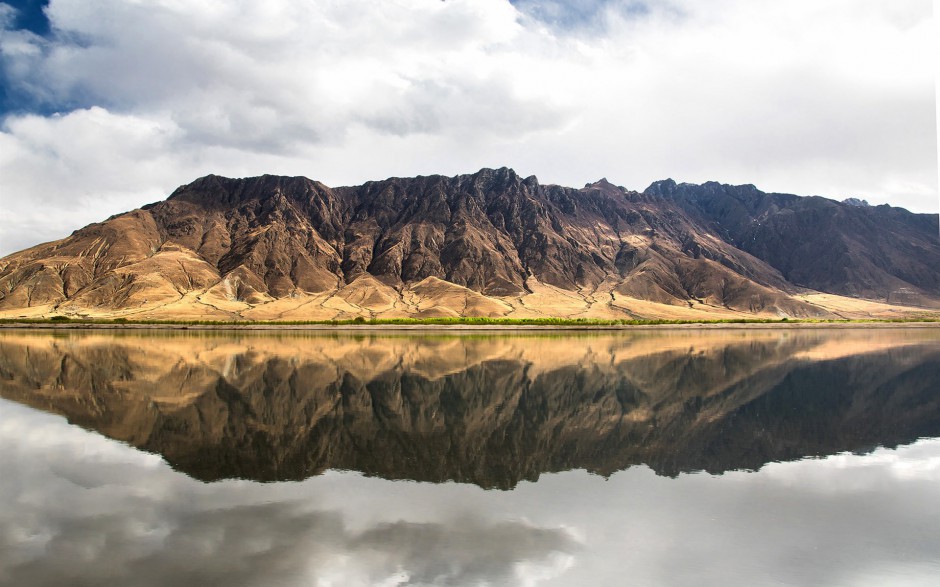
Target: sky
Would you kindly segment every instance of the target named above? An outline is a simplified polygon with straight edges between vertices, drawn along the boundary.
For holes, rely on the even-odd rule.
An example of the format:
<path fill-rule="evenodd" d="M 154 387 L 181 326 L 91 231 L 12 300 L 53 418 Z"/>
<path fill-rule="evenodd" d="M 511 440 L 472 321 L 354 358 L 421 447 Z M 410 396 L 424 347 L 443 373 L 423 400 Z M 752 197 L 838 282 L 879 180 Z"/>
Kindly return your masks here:
<path fill-rule="evenodd" d="M 923 213 L 938 211 L 936 72 L 937 29 L 932 0 L 573 0 L 296 0 L 191 2 L 184 0 L 30 0 L 0 3 L 0 255 L 64 236 L 81 226 L 165 197 L 178 186 L 210 173 L 238 177 L 265 174 L 303 175 L 335 187 L 395 176 L 472 173 L 481 168 L 508 166 L 542 181 L 577 187 L 601 178 L 637 191 L 662 178 L 691 182 L 752 183 L 765 190 L 887 203 Z"/>

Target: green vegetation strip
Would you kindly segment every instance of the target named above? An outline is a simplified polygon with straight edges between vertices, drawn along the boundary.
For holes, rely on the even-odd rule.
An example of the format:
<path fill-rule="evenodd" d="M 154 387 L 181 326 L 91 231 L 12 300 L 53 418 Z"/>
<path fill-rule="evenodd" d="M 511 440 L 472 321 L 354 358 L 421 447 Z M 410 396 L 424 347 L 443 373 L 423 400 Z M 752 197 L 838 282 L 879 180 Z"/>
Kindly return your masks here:
<path fill-rule="evenodd" d="M 879 319 L 801 319 L 740 318 L 711 320 L 635 319 L 612 320 L 580 318 L 576 319 L 556 318 L 497 318 L 475 317 L 408 318 L 374 319 L 357 318 L 348 320 L 308 321 L 233 321 L 139 320 L 123 318 L 102 319 L 71 318 L 63 316 L 48 318 L 0 319 L 0 324 L 150 325 L 213 326 L 252 326 L 256 325 L 273 326 L 380 326 L 384 325 L 403 326 L 449 325 L 520 326 L 545 326 L 549 327 L 568 326 L 582 327 L 605 326 L 685 325 L 690 324 L 805 324 L 906 323 L 940 322 L 940 316 Z"/>

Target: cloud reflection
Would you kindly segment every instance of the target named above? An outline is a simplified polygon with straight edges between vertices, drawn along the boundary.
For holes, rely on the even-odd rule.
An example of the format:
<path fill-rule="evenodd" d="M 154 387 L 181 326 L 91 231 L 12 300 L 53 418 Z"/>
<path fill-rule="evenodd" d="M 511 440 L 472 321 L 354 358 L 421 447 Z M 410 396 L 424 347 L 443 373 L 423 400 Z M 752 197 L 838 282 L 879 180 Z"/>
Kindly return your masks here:
<path fill-rule="evenodd" d="M 5 472 L 0 489 L 0 551 L 0 584 L 37 586 L 70 585 L 279 585 L 312 584 L 358 585 L 397 584 L 422 585 L 515 584 L 521 568 L 552 570 L 578 550 L 578 541 L 564 528 L 540 527 L 521 520 L 490 521 L 471 517 L 415 522 L 399 519 L 392 504 L 383 505 L 380 492 L 372 496 L 373 522 L 363 528 L 350 527 L 344 510 L 325 507 L 298 484 L 266 485 L 243 482 L 203 485 L 170 470 L 164 463 L 154 467 L 155 458 L 68 425 L 58 418 L 0 401 L 0 441 L 6 448 L 0 456 L 0 468 Z M 360 490 L 373 490 L 386 482 L 362 479 Z"/>
<path fill-rule="evenodd" d="M 266 484 L 235 480 L 203 484 L 173 470 L 159 458 L 68 424 L 61 418 L 0 399 L 0 585 L 142 585 L 622 585 L 934 585 L 940 580 L 940 439 L 923 439 L 909 446 L 765 465 L 759 472 L 695 473 L 667 479 L 642 466 L 602 477 L 578 471 L 543 475 L 538 482 L 522 482 L 512 491 L 485 491 L 473 485 L 396 482 L 336 471 L 300 482 Z"/>

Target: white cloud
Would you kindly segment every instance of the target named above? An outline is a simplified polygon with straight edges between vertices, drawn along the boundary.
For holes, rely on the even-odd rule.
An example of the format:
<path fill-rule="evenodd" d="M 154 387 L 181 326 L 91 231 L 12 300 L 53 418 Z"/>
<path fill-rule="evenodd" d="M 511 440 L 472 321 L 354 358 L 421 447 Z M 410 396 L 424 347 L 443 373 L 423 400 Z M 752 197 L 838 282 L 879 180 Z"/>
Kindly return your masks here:
<path fill-rule="evenodd" d="M 55 34 L 50 40 L 8 30 L 0 33 L 0 50 L 11 88 L 48 108 L 63 108 L 62 116 L 8 115 L 0 133 L 0 215 L 18 220 L 0 224 L 0 254 L 63 235 L 80 225 L 164 196 L 178 185 L 210 172 L 229 175 L 276 173 L 311 176 L 333 186 L 411 174 L 471 172 L 483 166 L 510 166 L 546 181 L 576 186 L 603 176 L 635 190 L 667 175 L 683 181 L 754 183 L 765 190 L 864 198 L 925 211 L 936 210 L 937 160 L 930 0 L 815 0 L 722 0 L 706 3 L 678 0 L 587 2 L 577 18 L 520 4 L 519 11 L 506 0 L 460 0 L 226 2 L 52 0 L 48 10 Z"/>

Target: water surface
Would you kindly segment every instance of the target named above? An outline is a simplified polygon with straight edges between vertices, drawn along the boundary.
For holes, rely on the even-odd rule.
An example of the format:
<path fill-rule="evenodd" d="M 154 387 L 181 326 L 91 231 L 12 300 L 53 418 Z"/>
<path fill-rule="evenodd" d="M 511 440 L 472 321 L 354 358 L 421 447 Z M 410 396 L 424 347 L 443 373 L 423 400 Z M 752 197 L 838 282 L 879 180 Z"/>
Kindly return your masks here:
<path fill-rule="evenodd" d="M 728 585 L 934 585 L 940 580 L 940 349 L 940 334 L 934 329 L 851 329 L 465 336 L 227 333 L 0 332 L 0 585 Z"/>

